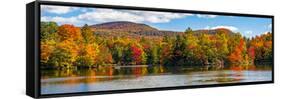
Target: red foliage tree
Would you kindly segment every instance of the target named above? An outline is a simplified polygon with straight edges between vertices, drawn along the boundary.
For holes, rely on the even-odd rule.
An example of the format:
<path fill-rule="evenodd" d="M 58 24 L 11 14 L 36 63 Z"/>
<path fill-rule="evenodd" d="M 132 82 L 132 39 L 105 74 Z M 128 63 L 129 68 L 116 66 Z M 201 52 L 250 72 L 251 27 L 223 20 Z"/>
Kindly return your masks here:
<path fill-rule="evenodd" d="M 143 53 L 142 49 L 136 46 L 137 45 L 132 45 L 130 49 L 131 49 L 132 53 L 132 57 L 133 59 L 136 63 L 137 64 L 143 63 L 142 62 L 142 56 L 141 56 Z"/>

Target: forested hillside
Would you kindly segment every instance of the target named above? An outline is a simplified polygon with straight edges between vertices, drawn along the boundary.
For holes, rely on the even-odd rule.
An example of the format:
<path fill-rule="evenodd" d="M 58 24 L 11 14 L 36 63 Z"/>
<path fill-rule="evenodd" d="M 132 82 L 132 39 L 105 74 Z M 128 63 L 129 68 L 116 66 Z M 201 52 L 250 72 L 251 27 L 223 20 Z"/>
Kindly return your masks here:
<path fill-rule="evenodd" d="M 41 62 L 42 68 L 75 68 L 120 65 L 150 65 L 179 66 L 187 66 L 218 65 L 230 64 L 233 65 L 241 65 L 245 66 L 255 64 L 261 61 L 272 61 L 273 57 L 272 48 L 272 33 L 267 33 L 251 38 L 244 37 L 239 33 L 235 33 L 227 29 L 203 30 L 193 30 L 187 27 L 186 31 L 179 32 L 167 31 L 162 31 L 147 25 L 129 22 L 116 22 L 106 23 L 88 26 L 79 27 L 69 24 L 59 25 L 54 22 L 41 22 Z"/>

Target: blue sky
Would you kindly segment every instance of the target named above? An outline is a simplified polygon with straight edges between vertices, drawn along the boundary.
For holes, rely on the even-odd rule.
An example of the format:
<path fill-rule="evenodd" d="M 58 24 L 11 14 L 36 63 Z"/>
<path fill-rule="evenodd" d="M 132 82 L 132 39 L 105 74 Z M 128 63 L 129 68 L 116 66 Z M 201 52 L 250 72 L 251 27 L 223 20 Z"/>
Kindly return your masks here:
<path fill-rule="evenodd" d="M 106 22 L 119 21 L 128 21 L 147 24 L 158 29 L 162 30 L 183 31 L 190 26 L 194 30 L 203 29 L 207 29 L 226 28 L 231 30 L 235 32 L 240 32 L 244 36 L 249 37 L 253 37 L 253 36 L 262 34 L 266 32 L 271 32 L 272 24 L 270 18 L 259 18 L 251 17 L 231 16 L 211 15 L 203 14 L 181 13 L 158 12 L 148 11 L 124 10 L 105 9 L 97 8 L 70 7 L 62 6 L 57 6 L 41 5 L 41 21 L 53 21 L 58 23 L 59 25 L 64 24 L 72 24 L 78 26 L 82 26 L 86 24 L 92 25 Z"/>

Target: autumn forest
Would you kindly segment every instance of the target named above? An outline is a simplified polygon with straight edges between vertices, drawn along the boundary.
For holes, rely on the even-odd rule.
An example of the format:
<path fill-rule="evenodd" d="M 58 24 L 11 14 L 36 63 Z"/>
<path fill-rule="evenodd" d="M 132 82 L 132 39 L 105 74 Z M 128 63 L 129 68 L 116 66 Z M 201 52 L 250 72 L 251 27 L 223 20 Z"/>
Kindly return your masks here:
<path fill-rule="evenodd" d="M 241 35 L 241 33 L 235 33 L 225 28 L 221 28 L 214 30 L 202 30 L 198 31 L 187 27 L 186 31 L 175 33 L 162 32 L 161 36 L 157 32 L 153 33 L 149 33 L 143 29 L 138 30 L 138 26 L 133 26 L 134 33 L 126 31 L 111 31 L 104 29 L 97 29 L 86 24 L 82 27 L 78 27 L 70 24 L 59 25 L 54 22 L 41 22 L 40 34 L 41 36 L 41 68 L 46 69 L 51 68 L 60 69 L 83 68 L 94 68 L 100 66 L 112 66 L 116 65 L 120 66 L 141 65 L 155 66 L 159 65 L 164 66 L 188 66 L 186 67 L 212 65 L 219 66 L 230 65 L 245 66 L 267 62 L 272 62 L 273 58 L 272 39 L 272 33 L 265 33 L 251 38 L 247 38 Z M 116 36 L 116 32 L 120 33 Z"/>

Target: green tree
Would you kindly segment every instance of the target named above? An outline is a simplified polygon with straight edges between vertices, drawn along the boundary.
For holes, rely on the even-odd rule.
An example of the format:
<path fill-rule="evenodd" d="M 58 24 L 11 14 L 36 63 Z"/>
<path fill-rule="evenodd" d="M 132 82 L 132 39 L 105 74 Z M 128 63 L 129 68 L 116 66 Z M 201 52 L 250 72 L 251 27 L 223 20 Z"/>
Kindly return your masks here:
<path fill-rule="evenodd" d="M 154 65 L 159 64 L 159 59 L 160 61 L 159 57 L 160 59 L 159 54 L 159 48 L 156 44 L 155 46 L 152 46 L 147 53 L 147 63 L 150 64 Z"/>
<path fill-rule="evenodd" d="M 40 29 L 41 38 L 44 39 L 46 39 L 50 34 L 55 33 L 57 32 L 58 28 L 58 26 L 56 22 L 41 22 Z"/>
<path fill-rule="evenodd" d="M 125 41 L 119 38 L 118 38 L 114 41 L 113 41 L 114 43 L 110 46 L 112 46 L 110 50 L 111 50 L 111 52 L 114 62 L 115 63 L 121 65 L 119 64 L 124 64 L 124 59 L 123 59 L 125 56 L 126 45 L 127 45 Z"/>
<path fill-rule="evenodd" d="M 79 50 L 77 49 L 79 48 L 75 43 L 74 45 L 73 41 L 66 40 L 64 41 L 59 43 L 53 51 L 51 55 L 49 60 L 48 61 L 49 65 L 54 67 L 61 68 L 72 68 L 73 66 L 73 64 L 76 60 L 78 53 Z"/>
<path fill-rule="evenodd" d="M 186 47 L 183 54 L 184 54 L 185 58 L 186 56 L 186 60 L 185 62 L 190 65 L 193 65 L 198 64 L 198 60 L 201 58 L 196 55 L 200 54 L 199 51 L 200 48 L 198 47 L 200 47 L 198 43 L 199 41 L 198 42 L 198 37 L 194 35 L 194 34 L 191 28 L 188 28 L 185 32 L 185 37 Z"/>
<path fill-rule="evenodd" d="M 214 41 L 211 39 L 214 38 L 210 35 L 206 34 L 200 34 L 199 39 L 199 44 L 201 49 L 199 50 L 203 51 L 201 58 L 201 62 L 204 64 L 209 64 L 214 62 L 217 57 L 216 58 L 217 50 L 214 46 Z"/>
<path fill-rule="evenodd" d="M 172 57 L 171 57 L 169 65 L 173 65 L 178 66 L 184 65 L 186 57 L 184 56 L 184 52 L 186 48 L 187 44 L 184 40 L 185 40 L 183 36 L 179 35 L 178 36 L 177 34 L 176 39 L 173 44 L 173 46 Z"/>
<path fill-rule="evenodd" d="M 188 29 L 185 30 L 185 35 L 191 35 L 189 34 L 193 35 L 193 31 L 189 26 Z"/>
<path fill-rule="evenodd" d="M 97 60 L 96 58 L 97 62 L 96 61 L 97 65 L 101 65 L 112 64 L 113 63 L 113 59 L 109 49 L 107 49 L 109 48 L 103 45 L 100 45 L 99 48 L 99 52 L 97 56 Z"/>
<path fill-rule="evenodd" d="M 99 48 L 100 47 L 96 44 L 95 43 L 91 44 L 86 44 L 81 47 L 80 46 L 79 54 L 77 58 L 75 63 L 76 63 L 77 66 L 82 67 L 91 67 L 96 65 L 97 63 L 98 56 L 100 51 Z"/>
<path fill-rule="evenodd" d="M 94 42 L 94 37 L 93 32 L 90 27 L 86 24 L 81 28 L 81 33 L 84 39 L 85 43 L 90 43 Z"/>
<path fill-rule="evenodd" d="M 228 54 L 229 54 L 228 43 L 228 35 L 224 33 L 218 33 L 214 36 L 216 36 L 216 43 L 215 45 L 217 49 L 217 56 L 220 61 L 222 61 L 226 59 Z"/>

